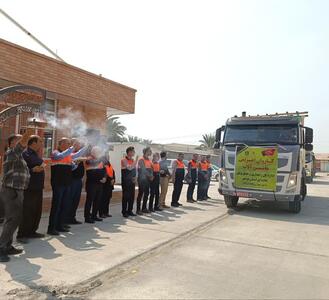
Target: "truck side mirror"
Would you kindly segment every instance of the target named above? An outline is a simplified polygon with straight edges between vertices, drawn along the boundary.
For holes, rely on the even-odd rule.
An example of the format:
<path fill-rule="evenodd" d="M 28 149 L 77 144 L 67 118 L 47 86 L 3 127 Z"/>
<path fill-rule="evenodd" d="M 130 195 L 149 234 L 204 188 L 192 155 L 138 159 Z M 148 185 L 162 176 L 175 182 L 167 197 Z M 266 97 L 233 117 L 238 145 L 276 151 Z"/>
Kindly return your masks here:
<path fill-rule="evenodd" d="M 313 144 L 308 143 L 306 144 L 305 145 L 305 150 L 308 151 L 313 151 Z"/>
<path fill-rule="evenodd" d="M 216 142 L 220 142 L 221 140 L 221 128 L 218 128 L 216 131 L 216 133 L 215 138 Z"/>
<path fill-rule="evenodd" d="M 312 144 L 313 142 L 313 129 L 308 127 L 305 127 L 305 144 Z"/>

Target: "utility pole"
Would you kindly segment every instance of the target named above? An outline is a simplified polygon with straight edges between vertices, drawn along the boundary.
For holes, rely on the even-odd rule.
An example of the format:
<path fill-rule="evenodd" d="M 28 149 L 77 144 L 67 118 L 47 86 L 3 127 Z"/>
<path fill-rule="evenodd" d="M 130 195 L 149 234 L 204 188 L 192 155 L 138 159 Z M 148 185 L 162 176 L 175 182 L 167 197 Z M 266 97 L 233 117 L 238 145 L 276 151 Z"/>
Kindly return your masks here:
<path fill-rule="evenodd" d="M 0 8 L 0 13 L 2 14 L 10 21 L 25 33 L 29 36 L 36 42 L 46 50 L 57 59 L 63 62 L 65 62 L 65 61 L 49 48 L 38 39 L 31 33 L 27 30 L 10 16 L 4 11 Z"/>

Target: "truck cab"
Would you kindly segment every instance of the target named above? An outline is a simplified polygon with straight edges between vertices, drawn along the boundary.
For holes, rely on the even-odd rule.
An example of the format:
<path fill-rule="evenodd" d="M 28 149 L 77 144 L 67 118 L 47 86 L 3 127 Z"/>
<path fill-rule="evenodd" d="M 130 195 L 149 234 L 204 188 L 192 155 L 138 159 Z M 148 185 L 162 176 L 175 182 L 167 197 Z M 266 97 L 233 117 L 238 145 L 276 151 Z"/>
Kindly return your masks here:
<path fill-rule="evenodd" d="M 236 206 L 240 198 L 250 198 L 258 200 L 288 202 L 290 212 L 298 213 L 301 209 L 301 202 L 307 195 L 305 161 L 305 152 L 313 150 L 313 129 L 304 126 L 304 122 L 307 112 L 302 113 L 290 113 L 256 116 L 247 116 L 244 112 L 240 118 L 236 116 L 227 120 L 226 124 L 217 130 L 215 148 L 220 149 L 221 156 L 219 186 L 219 193 L 224 196 L 225 203 L 229 209 Z"/>

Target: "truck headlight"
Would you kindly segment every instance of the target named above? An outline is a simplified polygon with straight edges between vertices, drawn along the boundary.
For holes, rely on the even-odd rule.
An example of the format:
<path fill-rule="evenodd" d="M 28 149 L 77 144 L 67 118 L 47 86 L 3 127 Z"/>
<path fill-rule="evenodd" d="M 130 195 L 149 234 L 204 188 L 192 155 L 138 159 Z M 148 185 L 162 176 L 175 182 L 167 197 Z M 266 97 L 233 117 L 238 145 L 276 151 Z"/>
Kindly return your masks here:
<path fill-rule="evenodd" d="M 220 169 L 220 179 L 222 182 L 227 184 L 228 180 L 227 175 L 225 169 Z"/>
<path fill-rule="evenodd" d="M 291 188 L 296 186 L 297 184 L 297 173 L 291 173 L 288 180 L 287 188 Z"/>

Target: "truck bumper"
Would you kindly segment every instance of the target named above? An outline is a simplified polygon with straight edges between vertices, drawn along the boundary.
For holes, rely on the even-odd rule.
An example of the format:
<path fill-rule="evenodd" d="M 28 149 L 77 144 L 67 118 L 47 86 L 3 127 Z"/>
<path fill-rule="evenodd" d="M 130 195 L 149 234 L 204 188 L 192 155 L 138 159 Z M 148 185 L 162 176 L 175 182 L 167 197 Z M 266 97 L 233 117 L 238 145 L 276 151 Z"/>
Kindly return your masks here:
<path fill-rule="evenodd" d="M 221 195 L 238 196 L 236 197 L 243 198 L 250 198 L 263 201 L 279 201 L 281 202 L 294 201 L 296 195 L 294 194 L 283 194 L 270 192 L 260 191 L 262 192 L 255 191 L 235 190 L 237 191 L 227 190 L 219 188 L 218 190 Z"/>

